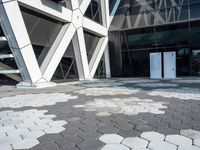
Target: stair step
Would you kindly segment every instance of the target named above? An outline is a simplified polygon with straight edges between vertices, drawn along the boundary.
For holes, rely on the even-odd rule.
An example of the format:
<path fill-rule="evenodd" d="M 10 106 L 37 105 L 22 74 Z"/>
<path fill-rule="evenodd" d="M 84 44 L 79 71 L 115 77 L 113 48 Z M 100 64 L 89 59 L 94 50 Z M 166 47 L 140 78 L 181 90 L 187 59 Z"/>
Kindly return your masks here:
<path fill-rule="evenodd" d="M 14 54 L 0 54 L 0 59 L 11 58 L 15 57 L 12 55 Z"/>
<path fill-rule="evenodd" d="M 18 70 L 0 70 L 0 74 L 7 74 L 20 73 L 20 71 Z"/>
<path fill-rule="evenodd" d="M 0 39 L 0 41 L 7 41 L 7 38 L 5 36 L 1 36 Z"/>

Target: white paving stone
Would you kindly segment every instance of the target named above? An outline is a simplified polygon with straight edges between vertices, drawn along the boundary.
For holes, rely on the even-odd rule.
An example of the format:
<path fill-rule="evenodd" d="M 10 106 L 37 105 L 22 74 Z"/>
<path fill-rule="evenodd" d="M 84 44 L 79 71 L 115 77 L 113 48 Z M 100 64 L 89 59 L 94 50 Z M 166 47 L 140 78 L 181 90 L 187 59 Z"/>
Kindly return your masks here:
<path fill-rule="evenodd" d="M 67 122 L 63 120 L 64 121 L 55 121 L 48 123 L 48 125 L 53 126 L 63 126 L 69 123 L 67 123 Z"/>
<path fill-rule="evenodd" d="M 44 110 L 38 110 L 34 109 L 32 110 L 20 111 L 14 112 L 16 111 L 4 111 L 0 112 L 1 120 L 5 121 L 6 120 L 10 120 L 12 121 L 8 123 L 8 121 L 6 122 L 4 127 L 0 127 L 0 150 L 7 150 L 11 149 L 7 146 L 11 145 L 15 149 L 27 149 L 31 148 L 36 145 L 40 142 L 36 139 L 46 134 L 49 134 L 58 133 L 66 129 L 62 126 L 68 123 L 67 122 L 63 120 L 59 120 L 55 121 L 51 119 L 57 117 L 53 114 L 47 115 L 44 114 L 48 111 Z M 46 133 L 44 131 L 45 129 Z"/>
<path fill-rule="evenodd" d="M 73 92 L 80 94 L 83 94 L 87 96 L 95 96 L 110 95 L 128 95 L 135 94 L 141 91 L 140 89 L 135 89 L 123 87 L 104 87 L 100 88 L 89 88 L 83 89 L 76 91 Z"/>
<path fill-rule="evenodd" d="M 124 145 L 120 144 L 108 144 L 104 146 L 101 150 L 131 150 L 129 148 Z"/>
<path fill-rule="evenodd" d="M 184 145 L 182 146 L 187 145 L 192 145 L 192 140 L 189 138 L 179 135 L 167 135 L 165 140 L 168 142 L 172 143 L 179 146 L 182 145 L 180 146 Z"/>
<path fill-rule="evenodd" d="M 17 108 L 29 106 L 32 107 L 39 107 L 51 105 L 54 105 L 59 102 L 66 102 L 71 99 L 77 99 L 77 96 L 65 95 L 67 94 L 61 93 L 53 93 L 49 94 L 43 93 L 45 94 L 34 94 L 20 95 L 16 95 L 16 96 L 0 98 L 0 108 L 4 107 Z M 12 111 L 7 111 L 9 112 L 5 112 L 5 113 L 9 113 Z M 1 119 L 1 114 L 0 117 Z"/>
<path fill-rule="evenodd" d="M 120 98 L 102 99 L 96 99 L 93 101 L 85 102 L 87 103 L 83 105 L 84 107 L 82 108 L 86 111 L 97 111 L 97 115 L 100 116 L 109 116 L 113 114 L 117 114 L 122 113 L 128 115 L 136 115 L 140 113 L 144 113 L 147 112 L 155 114 L 163 114 L 166 112 L 158 109 L 161 109 L 166 108 L 168 107 L 163 105 L 165 104 L 169 104 L 166 102 L 156 102 L 150 99 L 142 99 L 135 97 L 131 97 L 127 98 Z M 76 105 L 73 107 L 77 108 Z"/>
<path fill-rule="evenodd" d="M 44 132 L 48 134 L 59 133 L 65 130 L 65 128 L 63 127 L 59 127 L 57 126 L 53 127 L 55 126 L 51 127 L 50 127 L 44 130 Z"/>
<path fill-rule="evenodd" d="M 196 146 L 191 145 L 189 146 L 181 146 L 177 149 L 180 150 L 200 150 L 200 147 L 196 147 Z"/>
<path fill-rule="evenodd" d="M 183 100 L 189 100 L 191 99 L 196 100 L 200 100 L 200 89 L 194 88 L 168 88 L 164 89 L 157 89 L 146 93 L 152 96 L 161 96 L 167 98 L 175 98 Z"/>
<path fill-rule="evenodd" d="M 195 130 L 189 129 L 185 130 L 181 130 L 180 133 L 181 135 L 194 139 L 200 139 L 200 132 Z"/>
<path fill-rule="evenodd" d="M 107 144 L 120 143 L 121 143 L 124 138 L 121 136 L 117 134 L 106 134 L 102 136 L 98 139 L 101 141 Z"/>
<path fill-rule="evenodd" d="M 200 139 L 194 139 L 194 145 L 198 146 L 199 148 L 200 146 Z"/>
<path fill-rule="evenodd" d="M 12 146 L 9 144 L 3 144 L 5 145 L 0 145 L 0 150 L 12 150 Z"/>
<path fill-rule="evenodd" d="M 146 148 L 149 142 L 146 140 L 142 139 L 138 137 L 127 137 L 129 138 L 125 138 L 122 142 L 122 144 L 123 144 L 129 147 L 134 149 L 137 148 Z"/>
<path fill-rule="evenodd" d="M 152 149 L 153 150 L 177 150 L 177 146 L 166 142 L 164 141 L 156 141 L 154 142 L 150 142 L 150 145 L 149 143 L 148 148 Z"/>
<path fill-rule="evenodd" d="M 16 149 L 29 149 L 33 147 L 38 144 L 39 144 L 39 141 L 36 139 L 24 139 L 20 142 L 18 142 L 12 143 L 13 148 Z"/>
<path fill-rule="evenodd" d="M 21 134 L 22 138 L 24 139 L 25 138 L 36 139 L 46 134 L 45 133 L 44 131 L 29 131 L 31 132 Z"/>
<path fill-rule="evenodd" d="M 144 132 L 139 136 L 141 137 L 148 140 L 149 141 L 163 141 L 165 138 L 166 137 L 162 134 L 157 132 L 151 131 L 153 132 Z"/>

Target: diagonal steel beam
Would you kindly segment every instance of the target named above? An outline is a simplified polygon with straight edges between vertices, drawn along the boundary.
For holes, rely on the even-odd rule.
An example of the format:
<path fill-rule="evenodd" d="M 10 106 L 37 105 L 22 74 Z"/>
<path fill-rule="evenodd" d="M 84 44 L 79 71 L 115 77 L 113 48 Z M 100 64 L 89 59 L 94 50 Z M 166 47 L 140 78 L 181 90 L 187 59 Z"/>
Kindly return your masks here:
<path fill-rule="evenodd" d="M 81 80 L 86 80 L 91 79 L 88 63 L 87 53 L 86 48 L 84 35 L 83 30 L 83 28 L 79 28 L 78 30 L 77 28 L 77 32 L 74 37 L 72 41 L 73 41 L 74 51 L 76 59 L 77 66 L 78 70 L 79 78 Z"/>
<path fill-rule="evenodd" d="M 64 25 L 52 46 L 44 60 L 40 68 L 43 73 L 43 77 L 47 80 L 50 81 L 56 69 L 64 54 L 67 49 L 68 45 L 69 45 L 76 30 L 72 23 L 68 25 Z"/>
<path fill-rule="evenodd" d="M 83 14 L 85 14 L 86 11 L 91 2 L 91 0 L 83 0 L 80 6 L 80 9 Z M 73 1 L 74 0 L 72 0 L 72 1 Z"/>
<path fill-rule="evenodd" d="M 67 8 L 57 4 L 49 0 L 18 0 L 20 5 L 35 11 L 40 13 L 46 16 L 53 18 L 62 22 L 71 22 L 71 19 L 72 11 L 68 9 Z"/>
<path fill-rule="evenodd" d="M 107 28 L 89 19 L 85 17 L 84 16 L 83 22 L 83 26 L 85 30 L 90 32 L 96 35 L 101 36 L 107 36 L 108 32 Z"/>
<path fill-rule="evenodd" d="M 104 37 L 100 39 L 98 43 L 94 53 L 89 64 L 90 72 L 91 77 L 93 77 L 95 73 L 99 63 L 106 47 L 107 47 L 108 41 L 108 37 Z"/>
<path fill-rule="evenodd" d="M 6 36 L 11 50 L 15 58 L 17 64 L 22 76 L 23 80 L 27 82 L 32 84 L 33 83 L 39 82 L 39 81 L 42 77 L 36 58 L 30 41 L 22 15 L 17 1 L 8 1 L 8 2 L 1 4 L 0 5 L 0 19 L 3 31 L 4 31 L 5 35 Z"/>

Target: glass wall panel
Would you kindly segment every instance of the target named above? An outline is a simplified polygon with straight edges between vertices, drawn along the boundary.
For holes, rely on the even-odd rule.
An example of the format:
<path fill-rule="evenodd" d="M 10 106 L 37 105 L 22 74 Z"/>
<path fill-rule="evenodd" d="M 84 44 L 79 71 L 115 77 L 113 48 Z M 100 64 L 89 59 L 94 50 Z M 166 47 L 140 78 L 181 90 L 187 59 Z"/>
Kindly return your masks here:
<path fill-rule="evenodd" d="M 190 8 L 190 17 L 191 19 L 195 19 L 200 18 L 200 2 L 196 3 L 191 3 Z"/>
<path fill-rule="evenodd" d="M 92 0 L 89 6 L 86 11 L 85 16 L 101 24 L 102 24 L 102 20 L 101 9 L 100 0 Z"/>
<path fill-rule="evenodd" d="M 63 25 L 63 24 L 52 19 L 32 11 L 25 8 L 21 7 L 22 13 L 27 30 L 36 56 L 39 64 L 40 65 L 44 59 L 49 50 L 53 44 L 57 36 Z"/>
<path fill-rule="evenodd" d="M 156 39 L 155 35 L 154 30 L 153 28 L 145 28 L 147 29 L 141 28 L 143 29 L 140 29 L 129 31 L 126 32 L 127 36 L 127 41 L 129 49 L 133 49 L 150 48 L 155 48 L 156 44 Z"/>
<path fill-rule="evenodd" d="M 156 31 L 157 45 L 159 46 L 163 46 L 167 47 L 172 46 L 184 45 L 188 45 L 189 43 L 189 24 L 187 23 L 185 24 L 177 24 L 169 26 L 162 26 L 156 27 Z"/>

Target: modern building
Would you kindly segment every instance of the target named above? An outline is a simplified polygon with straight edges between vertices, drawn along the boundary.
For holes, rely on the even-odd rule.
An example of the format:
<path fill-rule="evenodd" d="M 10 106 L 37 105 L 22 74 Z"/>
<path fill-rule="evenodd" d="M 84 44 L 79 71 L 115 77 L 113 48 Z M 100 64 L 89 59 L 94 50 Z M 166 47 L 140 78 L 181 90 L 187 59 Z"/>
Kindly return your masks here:
<path fill-rule="evenodd" d="M 0 23 L 1 27 L 0 32 L 0 82 L 14 80 L 18 82 L 17 87 L 43 87 L 55 85 L 54 82 L 62 82 L 69 79 L 89 80 L 95 77 L 131 77 L 174 78 L 178 76 L 200 76 L 200 40 L 198 36 L 200 32 L 200 0 L 0 0 Z"/>

